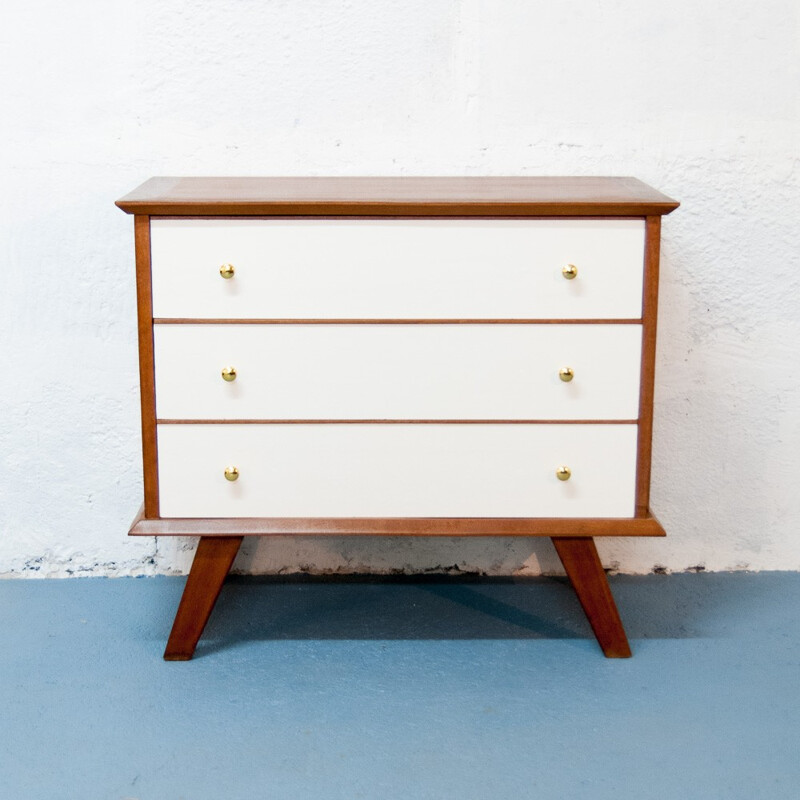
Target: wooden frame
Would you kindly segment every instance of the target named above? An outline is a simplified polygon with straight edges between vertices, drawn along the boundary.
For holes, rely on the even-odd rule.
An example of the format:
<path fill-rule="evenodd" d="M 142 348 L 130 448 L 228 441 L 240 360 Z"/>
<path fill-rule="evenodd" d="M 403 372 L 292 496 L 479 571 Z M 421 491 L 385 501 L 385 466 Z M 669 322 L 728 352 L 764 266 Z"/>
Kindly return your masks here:
<path fill-rule="evenodd" d="M 144 490 L 144 508 L 147 518 L 159 518 L 157 441 L 156 422 L 154 349 L 153 335 L 150 237 L 150 217 L 137 215 L 134 219 L 135 238 L 139 358 Z"/>
<path fill-rule="evenodd" d="M 336 518 L 147 518 L 142 507 L 133 522 L 128 534 L 136 536 L 190 536 L 213 537 L 233 535 L 251 536 L 307 535 L 312 536 L 344 536 L 489 537 L 493 536 L 552 537 L 665 536 L 665 531 L 656 518 L 649 513 L 641 517 L 625 518 Z"/>
<path fill-rule="evenodd" d="M 550 536 L 605 655 L 625 658 L 631 652 L 592 537 L 666 535 L 649 510 L 649 500 L 661 216 L 677 208 L 677 203 L 633 178 L 152 178 L 116 204 L 134 215 L 145 503 L 129 529 L 132 536 L 200 536 L 200 541 L 165 654 L 167 660 L 190 659 L 244 536 L 308 535 L 313 536 Z M 635 515 L 631 518 L 446 518 L 249 518 L 177 519 L 160 517 L 156 425 L 160 424 L 219 423 L 299 423 L 307 420 L 184 420 L 156 419 L 153 324 L 227 324 L 240 324 L 642 324 L 643 336 L 638 420 L 623 421 L 638 424 Z M 645 218 L 645 241 L 642 315 L 639 319 L 153 319 L 150 240 L 150 216 L 185 217 L 373 217 L 476 218 L 541 217 Z M 555 420 L 379 420 L 389 422 L 473 424 L 477 422 L 530 423 L 549 424 Z M 369 424 L 378 420 L 311 420 L 318 424 Z M 558 420 L 559 424 L 603 423 L 607 420 Z"/>
<path fill-rule="evenodd" d="M 646 219 L 644 276 L 643 287 L 643 325 L 642 358 L 640 376 L 639 435 L 637 461 L 636 512 L 637 516 L 648 513 L 650 488 L 655 366 L 659 271 L 661 218 L 657 216 L 651 216 Z"/>

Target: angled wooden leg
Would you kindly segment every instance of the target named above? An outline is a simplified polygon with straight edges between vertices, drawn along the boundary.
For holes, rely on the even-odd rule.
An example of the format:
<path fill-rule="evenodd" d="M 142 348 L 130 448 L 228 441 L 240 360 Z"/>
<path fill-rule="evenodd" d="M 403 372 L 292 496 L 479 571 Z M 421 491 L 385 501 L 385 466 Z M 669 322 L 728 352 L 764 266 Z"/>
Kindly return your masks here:
<path fill-rule="evenodd" d="M 164 660 L 173 661 L 190 660 L 221 590 L 223 584 L 241 544 L 243 536 L 232 537 L 201 537 L 196 552 L 173 625 L 164 655 Z"/>
<path fill-rule="evenodd" d="M 604 654 L 610 658 L 624 658 L 632 655 L 623 626 L 604 571 L 597 552 L 594 541 L 591 537 L 552 537 L 552 541 Z"/>

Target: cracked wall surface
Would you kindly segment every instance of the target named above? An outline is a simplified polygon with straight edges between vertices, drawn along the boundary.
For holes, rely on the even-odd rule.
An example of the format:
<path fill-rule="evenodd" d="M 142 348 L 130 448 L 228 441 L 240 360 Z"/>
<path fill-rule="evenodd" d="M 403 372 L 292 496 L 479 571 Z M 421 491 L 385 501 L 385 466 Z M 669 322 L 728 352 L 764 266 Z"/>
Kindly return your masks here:
<path fill-rule="evenodd" d="M 151 175 L 300 174 L 635 175 L 683 203 L 664 223 L 656 382 L 652 506 L 668 532 L 667 540 L 617 539 L 599 543 L 605 565 L 618 572 L 800 568 L 800 364 L 795 343 L 800 337 L 800 238 L 798 5 L 792 0 L 747 4 L 609 0 L 603 3 L 453 1 L 253 3 L 207 1 L 54 4 L 33 0 L 7 8 L 0 36 L 3 88 L 0 239 L 2 243 L 0 437 L 0 576 L 143 575 L 184 571 L 191 560 L 191 540 L 127 539 L 126 530 L 141 501 L 132 220 L 112 202 Z M 276 538 L 247 542 L 235 565 L 240 572 L 473 572 L 496 574 L 558 572 L 558 561 L 548 541 Z"/>

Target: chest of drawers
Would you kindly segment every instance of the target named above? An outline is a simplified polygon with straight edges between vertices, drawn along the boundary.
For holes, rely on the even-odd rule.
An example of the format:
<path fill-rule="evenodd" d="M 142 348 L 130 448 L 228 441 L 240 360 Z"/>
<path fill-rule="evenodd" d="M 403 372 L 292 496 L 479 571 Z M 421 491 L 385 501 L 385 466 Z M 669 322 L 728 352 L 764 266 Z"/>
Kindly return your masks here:
<path fill-rule="evenodd" d="M 198 548 L 164 656 L 172 661 L 190 659 L 244 535 L 251 535 L 550 536 L 606 656 L 628 656 L 629 646 L 594 544 L 593 536 L 664 535 L 648 508 L 660 222 L 678 203 L 631 178 L 153 178 L 117 203 L 135 217 L 145 499 L 131 534 L 200 536 Z"/>

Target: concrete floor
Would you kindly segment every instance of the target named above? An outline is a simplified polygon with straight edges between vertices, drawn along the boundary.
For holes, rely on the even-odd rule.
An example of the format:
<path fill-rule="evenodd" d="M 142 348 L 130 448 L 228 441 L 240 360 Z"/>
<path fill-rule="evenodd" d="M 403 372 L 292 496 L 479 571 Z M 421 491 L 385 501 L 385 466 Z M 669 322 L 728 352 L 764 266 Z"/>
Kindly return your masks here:
<path fill-rule="evenodd" d="M 632 660 L 603 659 L 569 586 L 561 580 L 281 581 L 234 578 L 226 586 L 193 662 L 167 664 L 160 659 L 184 580 L 175 578 L 0 581 L 0 799 L 139 800 L 402 798 L 571 798 L 689 798 L 798 798 L 800 789 L 800 572 L 614 577 L 611 582 L 635 652 Z"/>

